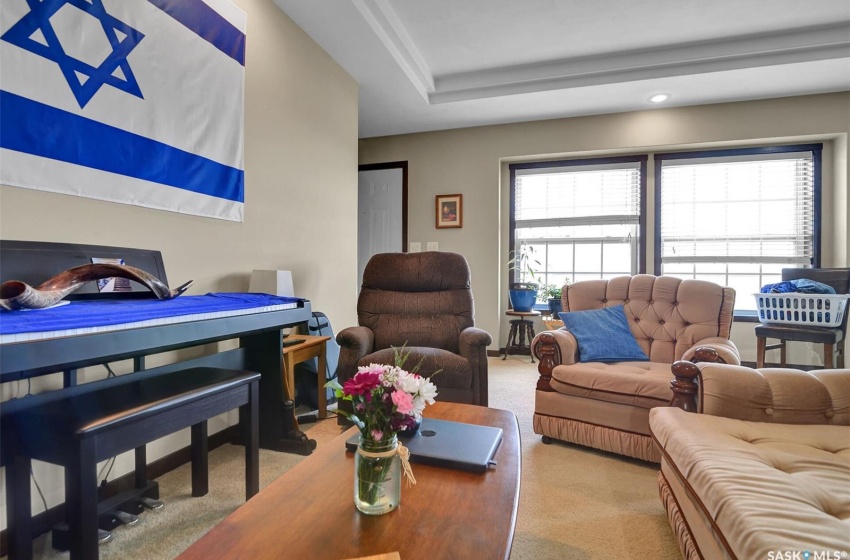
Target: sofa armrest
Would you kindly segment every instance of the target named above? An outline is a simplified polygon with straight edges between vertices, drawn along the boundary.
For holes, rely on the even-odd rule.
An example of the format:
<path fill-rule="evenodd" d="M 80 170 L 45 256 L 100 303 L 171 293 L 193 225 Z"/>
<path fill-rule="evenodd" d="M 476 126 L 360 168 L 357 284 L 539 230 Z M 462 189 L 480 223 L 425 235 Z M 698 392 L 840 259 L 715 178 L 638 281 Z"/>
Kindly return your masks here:
<path fill-rule="evenodd" d="M 739 365 L 741 363 L 740 354 L 736 346 L 731 340 L 720 337 L 712 337 L 698 341 L 693 347 L 689 349 L 683 354 L 681 359 L 687 361 L 713 361 L 715 360 L 700 359 L 694 360 L 696 353 L 699 348 L 712 348 L 723 361 L 723 363 Z"/>
<path fill-rule="evenodd" d="M 371 352 L 374 346 L 374 334 L 372 330 L 366 327 L 358 326 L 345 328 L 337 334 L 336 340 L 340 347 L 340 352 L 337 371 L 338 381 L 341 384 L 355 375 L 358 361 Z"/>
<path fill-rule="evenodd" d="M 697 400 L 700 370 L 696 363 L 701 362 L 726 364 L 725 360 L 714 347 L 695 347 L 684 353 L 691 356 L 691 360 L 680 360 L 673 363 L 671 367 L 674 378 L 670 383 L 673 394 L 669 406 L 677 407 L 689 412 L 699 412 Z"/>
<path fill-rule="evenodd" d="M 562 328 L 557 330 L 545 331 L 537 334 L 531 342 L 531 350 L 536 358 L 542 359 L 543 350 L 546 345 L 551 344 L 548 337 L 544 340 L 543 335 L 551 335 L 554 342 L 554 353 L 555 365 L 570 365 L 577 362 L 578 350 L 578 343 L 574 336 L 567 330 Z"/>
<path fill-rule="evenodd" d="M 487 348 L 492 342 L 492 336 L 482 329 L 475 327 L 467 327 L 460 332 L 459 339 L 459 354 L 469 362 L 473 377 L 472 381 L 473 393 L 473 405 L 488 406 L 489 382 L 488 377 Z"/>
<path fill-rule="evenodd" d="M 467 327 L 460 332 L 459 339 L 459 352 L 461 356 L 468 359 L 474 354 L 480 352 L 481 348 L 485 348 L 492 343 L 492 339 L 491 335 L 482 329 L 475 327 Z"/>
<path fill-rule="evenodd" d="M 552 371 L 557 365 L 575 364 L 578 347 L 575 337 L 566 330 L 560 329 L 553 331 L 545 331 L 536 335 L 531 344 L 531 350 L 538 359 L 538 371 L 540 375 L 537 384 L 537 390 L 549 392 L 553 391 L 550 384 Z"/>

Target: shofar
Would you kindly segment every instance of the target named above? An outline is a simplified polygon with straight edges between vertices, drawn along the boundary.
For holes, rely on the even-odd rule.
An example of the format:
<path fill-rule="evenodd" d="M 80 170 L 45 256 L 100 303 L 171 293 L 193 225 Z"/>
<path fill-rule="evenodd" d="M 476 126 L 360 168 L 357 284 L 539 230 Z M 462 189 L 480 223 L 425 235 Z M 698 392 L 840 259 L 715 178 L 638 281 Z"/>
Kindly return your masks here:
<path fill-rule="evenodd" d="M 54 305 L 87 282 L 107 278 L 118 277 L 133 280 L 147 287 L 161 300 L 176 298 L 191 286 L 192 280 L 173 290 L 156 277 L 140 269 L 131 266 L 116 264 L 103 263 L 99 264 L 87 264 L 71 268 L 48 280 L 35 288 L 21 281 L 13 280 L 0 284 L 0 307 L 9 310 L 26 308 L 35 309 L 45 308 Z"/>

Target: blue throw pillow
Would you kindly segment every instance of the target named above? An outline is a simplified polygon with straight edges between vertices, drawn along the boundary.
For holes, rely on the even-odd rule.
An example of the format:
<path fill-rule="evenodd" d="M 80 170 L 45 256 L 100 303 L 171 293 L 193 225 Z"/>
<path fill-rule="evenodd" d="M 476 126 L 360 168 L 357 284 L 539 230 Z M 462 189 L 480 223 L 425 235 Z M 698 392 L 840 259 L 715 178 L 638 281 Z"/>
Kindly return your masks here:
<path fill-rule="evenodd" d="M 588 362 L 649 361 L 647 357 L 632 334 L 622 305 L 593 310 L 573 312 L 563 312 L 559 315 L 565 326 L 576 337 L 579 347 L 579 362 Z"/>

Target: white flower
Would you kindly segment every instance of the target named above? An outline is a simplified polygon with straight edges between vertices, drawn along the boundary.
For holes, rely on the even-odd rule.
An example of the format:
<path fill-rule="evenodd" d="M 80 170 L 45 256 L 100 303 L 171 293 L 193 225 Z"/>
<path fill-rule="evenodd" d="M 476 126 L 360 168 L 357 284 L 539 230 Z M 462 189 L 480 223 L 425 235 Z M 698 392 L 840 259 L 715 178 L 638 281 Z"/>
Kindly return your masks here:
<path fill-rule="evenodd" d="M 408 372 L 401 370 L 396 380 L 395 386 L 396 388 L 412 395 L 416 395 L 418 393 L 420 386 L 417 376 Z"/>
<path fill-rule="evenodd" d="M 425 400 L 420 396 L 415 396 L 413 400 L 413 409 L 412 414 L 416 419 L 420 419 L 425 408 L 426 404 Z"/>
<path fill-rule="evenodd" d="M 418 380 L 419 382 L 418 395 L 428 404 L 435 404 L 435 397 L 438 395 L 436 386 L 427 378 L 422 377 Z"/>

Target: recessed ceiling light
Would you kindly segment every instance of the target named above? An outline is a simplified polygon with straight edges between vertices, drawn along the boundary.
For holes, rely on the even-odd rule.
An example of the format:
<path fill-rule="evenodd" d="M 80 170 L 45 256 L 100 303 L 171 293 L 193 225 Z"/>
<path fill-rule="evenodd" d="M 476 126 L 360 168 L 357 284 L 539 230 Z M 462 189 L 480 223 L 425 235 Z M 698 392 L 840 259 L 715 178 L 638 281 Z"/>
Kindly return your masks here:
<path fill-rule="evenodd" d="M 671 94 L 667 93 L 659 93 L 650 97 L 648 100 L 653 103 L 661 103 L 671 98 Z"/>

